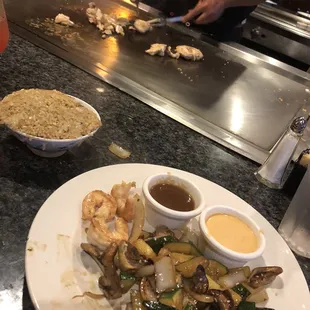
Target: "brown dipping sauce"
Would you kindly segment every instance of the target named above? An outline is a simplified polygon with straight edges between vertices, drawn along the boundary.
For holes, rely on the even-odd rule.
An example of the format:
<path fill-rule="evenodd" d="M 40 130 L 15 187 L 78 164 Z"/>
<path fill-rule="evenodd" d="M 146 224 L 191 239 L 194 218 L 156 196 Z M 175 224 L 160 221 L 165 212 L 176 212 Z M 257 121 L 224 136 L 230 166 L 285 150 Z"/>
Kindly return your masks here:
<path fill-rule="evenodd" d="M 183 212 L 190 211 L 194 210 L 195 203 L 191 195 L 187 191 L 180 187 L 173 184 L 165 183 L 158 183 L 151 188 L 150 191 L 151 196 L 159 203 L 164 206 L 170 209 Z"/>

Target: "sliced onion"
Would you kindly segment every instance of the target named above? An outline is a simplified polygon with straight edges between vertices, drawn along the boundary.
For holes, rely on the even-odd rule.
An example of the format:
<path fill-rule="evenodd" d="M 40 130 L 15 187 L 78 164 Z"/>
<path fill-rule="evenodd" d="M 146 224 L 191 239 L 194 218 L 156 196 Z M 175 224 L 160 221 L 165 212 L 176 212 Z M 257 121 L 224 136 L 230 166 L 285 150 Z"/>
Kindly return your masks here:
<path fill-rule="evenodd" d="M 142 266 L 136 273 L 135 276 L 138 277 L 147 277 L 153 275 L 155 272 L 155 266 L 153 265 Z"/>
<path fill-rule="evenodd" d="M 119 146 L 113 142 L 112 142 L 110 146 L 109 145 L 109 149 L 112 153 L 121 158 L 124 159 L 128 158 L 131 154 L 132 153 L 128 151 Z"/>
<path fill-rule="evenodd" d="M 231 288 L 240 283 L 247 281 L 247 279 L 243 269 L 241 269 L 231 273 L 227 274 L 219 278 L 218 283 L 220 285 L 225 288 Z"/>
<path fill-rule="evenodd" d="M 176 284 L 176 280 L 175 269 L 171 258 L 167 256 L 165 256 L 158 260 L 155 264 L 155 269 L 156 289 L 157 293 L 159 293 L 176 288 L 177 282 Z"/>
<path fill-rule="evenodd" d="M 135 211 L 132 228 L 131 233 L 129 238 L 129 242 L 131 243 L 137 240 L 139 237 L 141 233 L 144 226 L 145 218 L 145 210 L 144 205 L 142 201 L 140 196 L 137 193 L 134 197 L 135 201 Z"/>
<path fill-rule="evenodd" d="M 72 299 L 79 298 L 87 296 L 93 299 L 98 300 L 106 297 L 105 296 L 104 294 L 97 294 L 87 291 L 85 292 L 81 295 L 76 295 L 73 297 L 72 298 Z"/>

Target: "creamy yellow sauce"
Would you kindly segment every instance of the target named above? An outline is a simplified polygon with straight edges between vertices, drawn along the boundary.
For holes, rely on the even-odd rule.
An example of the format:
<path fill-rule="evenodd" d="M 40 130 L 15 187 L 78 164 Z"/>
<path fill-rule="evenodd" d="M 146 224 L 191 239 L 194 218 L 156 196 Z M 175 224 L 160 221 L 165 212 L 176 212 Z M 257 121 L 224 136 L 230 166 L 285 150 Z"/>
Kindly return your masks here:
<path fill-rule="evenodd" d="M 206 220 L 206 225 L 210 235 L 220 243 L 227 248 L 237 252 L 244 253 L 250 253 L 256 251 L 258 247 L 258 239 L 253 230 L 244 222 L 238 218 L 234 216 L 225 214 L 214 214 Z"/>

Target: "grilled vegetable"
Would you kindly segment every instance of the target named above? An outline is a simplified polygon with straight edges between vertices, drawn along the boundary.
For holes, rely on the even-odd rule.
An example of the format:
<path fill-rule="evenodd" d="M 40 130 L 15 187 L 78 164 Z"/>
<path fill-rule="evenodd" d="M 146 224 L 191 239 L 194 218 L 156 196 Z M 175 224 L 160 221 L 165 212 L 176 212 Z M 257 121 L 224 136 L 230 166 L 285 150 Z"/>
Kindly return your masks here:
<path fill-rule="evenodd" d="M 137 240 L 139 237 L 142 231 L 144 225 L 145 219 L 145 208 L 140 196 L 137 193 L 134 197 L 135 201 L 135 211 L 132 228 L 130 236 L 128 241 L 131 243 Z"/>
<path fill-rule="evenodd" d="M 145 240 L 147 244 L 151 247 L 156 254 L 159 252 L 162 247 L 168 243 L 175 241 L 174 237 L 169 235 L 170 236 L 165 236 L 157 238 L 157 237 L 152 238 Z"/>
<path fill-rule="evenodd" d="M 237 309 L 240 310 L 256 310 L 256 306 L 254 302 L 252 302 L 242 301 L 239 305 Z"/>
<path fill-rule="evenodd" d="M 200 294 L 206 294 L 209 288 L 209 282 L 205 272 L 205 270 L 202 265 L 198 265 L 192 279 L 193 283 L 193 285 L 192 290 L 197 293 Z"/>
<path fill-rule="evenodd" d="M 101 259 L 104 267 L 104 273 L 99 279 L 98 284 L 99 282 L 99 287 L 103 290 L 104 294 L 107 299 L 116 299 L 122 296 L 120 279 L 117 273 L 117 270 L 114 264 L 114 257 L 117 253 L 118 247 L 116 243 L 111 243 L 104 253 Z"/>
<path fill-rule="evenodd" d="M 237 303 L 235 302 L 241 301 L 241 297 L 239 295 L 240 300 L 235 300 L 235 297 L 233 297 L 230 291 L 228 290 L 223 291 L 219 290 L 211 290 L 209 291 L 214 297 L 215 301 L 220 310 L 235 310 L 237 307 Z"/>
<path fill-rule="evenodd" d="M 194 274 L 196 270 L 198 265 L 202 265 L 205 269 L 206 267 L 207 269 L 209 262 L 205 257 L 201 256 L 197 257 L 194 257 L 194 258 L 190 260 L 180 264 L 176 266 L 176 270 L 182 274 L 185 278 L 191 278 Z"/>
<path fill-rule="evenodd" d="M 155 266 L 153 265 L 148 265 L 141 267 L 135 274 L 135 276 L 139 278 L 140 277 L 144 277 L 153 275 L 155 272 Z"/>
<path fill-rule="evenodd" d="M 121 271 L 136 270 L 140 268 L 145 265 L 144 259 L 143 258 L 139 253 L 135 247 L 129 243 L 125 241 L 121 241 L 118 247 L 118 251 L 120 267 Z"/>
<path fill-rule="evenodd" d="M 233 268 L 228 270 L 228 273 L 233 273 L 240 270 L 243 270 L 246 277 L 247 278 L 249 278 L 251 274 L 251 271 L 249 266 L 243 266 L 245 267 Z"/>
<path fill-rule="evenodd" d="M 244 301 L 250 294 L 251 294 L 249 290 L 242 284 L 239 284 L 235 286 L 231 289 L 241 296 Z"/>
<path fill-rule="evenodd" d="M 145 305 L 144 307 L 143 302 L 139 291 L 135 290 L 131 290 L 131 301 L 133 310 L 145 310 Z"/>
<path fill-rule="evenodd" d="M 207 279 L 208 279 L 209 287 L 210 291 L 212 289 L 220 290 L 222 289 L 220 285 L 211 278 L 210 276 L 206 275 Z"/>
<path fill-rule="evenodd" d="M 183 306 L 183 294 L 182 289 L 175 289 L 177 290 L 162 293 L 159 299 L 159 302 L 163 304 L 174 308 L 178 310 L 182 310 Z"/>
<path fill-rule="evenodd" d="M 231 299 L 232 300 L 235 307 L 237 307 L 240 303 L 242 301 L 242 297 L 234 291 L 231 289 L 229 289 L 227 290 L 230 295 Z"/>
<path fill-rule="evenodd" d="M 155 263 L 155 269 L 156 289 L 157 293 L 161 293 L 165 291 L 171 290 L 176 288 L 177 283 L 176 282 L 176 277 L 175 268 L 170 257 L 166 256 L 165 256 Z"/>
<path fill-rule="evenodd" d="M 141 255 L 147 258 L 148 259 L 154 259 L 156 256 L 155 252 L 153 250 L 144 240 L 140 239 L 139 239 L 134 242 L 133 243 L 133 244 L 138 251 L 140 255 Z"/>
<path fill-rule="evenodd" d="M 206 269 L 206 273 L 215 280 L 218 280 L 218 278 L 223 276 L 227 274 L 228 272 L 228 270 L 226 266 L 215 260 L 209 260 L 209 264 L 207 268 Z"/>
<path fill-rule="evenodd" d="M 158 302 L 152 301 L 144 301 L 143 304 L 147 309 L 152 310 L 175 310 L 175 309 L 166 305 L 162 304 Z"/>
<path fill-rule="evenodd" d="M 198 256 L 203 256 L 203 255 L 197 248 L 193 243 L 189 242 L 172 242 L 174 243 L 169 243 L 164 246 L 164 247 L 168 249 L 172 252 L 181 253 L 189 255 Z"/>
<path fill-rule="evenodd" d="M 204 303 L 210 303 L 214 302 L 214 298 L 212 296 L 205 294 L 198 294 L 191 289 L 192 285 L 191 281 L 187 279 L 185 279 L 183 285 L 185 292 L 189 294 L 189 295 L 197 301 Z"/>
<path fill-rule="evenodd" d="M 224 288 L 231 288 L 235 286 L 240 283 L 247 281 L 247 277 L 245 276 L 243 268 L 232 273 L 227 274 L 219 278 L 218 283 L 220 285 Z"/>
<path fill-rule="evenodd" d="M 159 226 L 157 226 L 154 233 L 155 237 L 160 238 L 158 237 L 168 236 L 172 236 L 175 240 L 175 237 L 174 232 L 167 227 L 168 226 L 161 225 Z"/>
<path fill-rule="evenodd" d="M 181 263 L 185 262 L 195 257 L 192 255 L 190 255 L 179 253 L 174 252 L 170 254 L 170 256 L 173 260 L 176 266 L 177 265 Z"/>
<path fill-rule="evenodd" d="M 264 287 L 261 287 L 257 289 L 252 291 L 250 295 L 246 298 L 246 301 L 258 303 L 263 302 L 269 299 L 268 296 L 268 295 Z"/>
<path fill-rule="evenodd" d="M 182 275 L 180 273 L 176 272 L 176 282 L 177 286 L 175 287 L 180 288 L 183 286 L 183 282 Z"/>
<path fill-rule="evenodd" d="M 140 234 L 139 238 L 145 240 L 153 237 L 153 233 L 142 230 Z"/>
<path fill-rule="evenodd" d="M 197 310 L 196 306 L 190 303 L 187 303 L 187 304 L 184 309 L 185 310 Z"/>
<path fill-rule="evenodd" d="M 121 271 L 120 274 L 120 283 L 122 294 L 124 294 L 128 292 L 131 287 L 135 284 L 136 280 L 135 276 L 127 272 Z"/>
<path fill-rule="evenodd" d="M 252 288 L 256 288 L 267 285 L 274 281 L 277 275 L 281 274 L 284 270 L 280 267 L 273 266 L 269 266 L 267 267 L 263 267 L 255 268 L 252 272 L 249 279 L 249 284 Z"/>
<path fill-rule="evenodd" d="M 157 301 L 157 297 L 155 292 L 152 287 L 149 281 L 145 276 L 141 281 L 140 284 L 140 293 L 143 300 L 144 301 Z"/>

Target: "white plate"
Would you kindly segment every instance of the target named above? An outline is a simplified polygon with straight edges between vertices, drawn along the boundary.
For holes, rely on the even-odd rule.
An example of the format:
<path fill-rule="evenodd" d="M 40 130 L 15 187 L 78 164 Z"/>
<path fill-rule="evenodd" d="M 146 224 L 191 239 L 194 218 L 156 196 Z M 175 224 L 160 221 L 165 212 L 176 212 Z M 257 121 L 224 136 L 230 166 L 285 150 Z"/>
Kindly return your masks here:
<path fill-rule="evenodd" d="M 85 195 L 92 190 L 99 189 L 109 191 L 114 184 L 123 181 L 135 181 L 139 192 L 144 179 L 153 174 L 168 172 L 182 176 L 192 181 L 204 192 L 207 205 L 221 204 L 231 206 L 252 217 L 264 231 L 267 241 L 266 250 L 263 257 L 251 263 L 251 267 L 269 265 L 279 265 L 284 269 L 284 273 L 268 288 L 269 300 L 265 305 L 278 310 L 291 309 L 310 309 L 310 301 L 308 287 L 298 263 L 287 245 L 274 228 L 254 209 L 238 197 L 221 187 L 207 180 L 192 174 L 171 168 L 161 166 L 137 164 L 128 164 L 104 167 L 87 172 L 69 181 L 52 194 L 43 205 L 34 219 L 28 238 L 25 263 L 28 288 L 34 305 L 40 310 L 57 309 L 102 309 L 112 307 L 106 300 L 94 300 L 87 297 L 71 299 L 74 295 L 79 295 L 86 291 L 101 293 L 96 284 L 99 273 L 95 264 L 86 254 L 82 253 L 79 246 L 81 242 L 85 240 L 81 219 L 81 203 Z M 115 309 L 121 307 L 122 301 L 111 305 Z"/>

